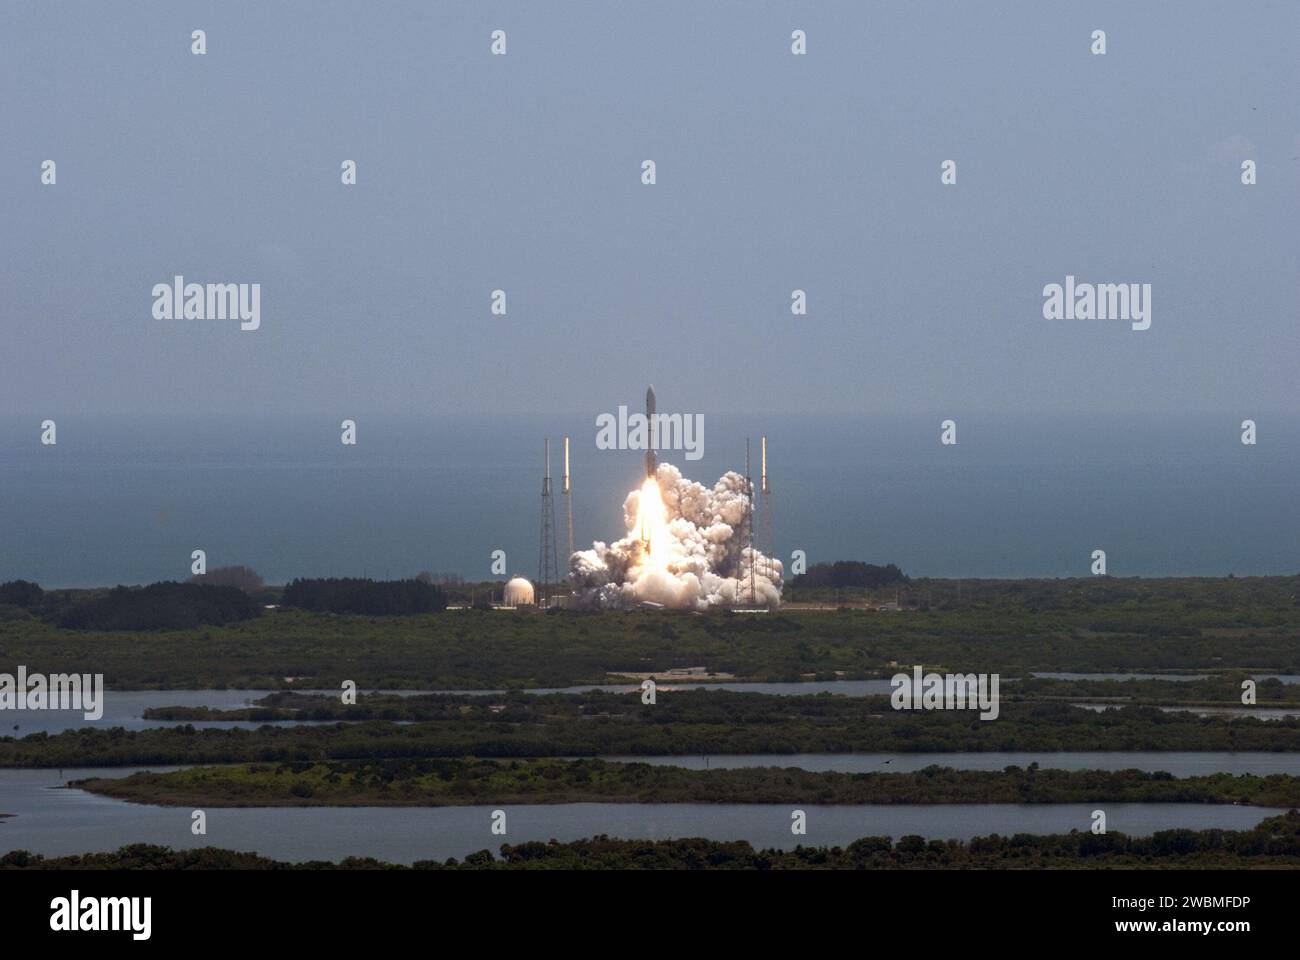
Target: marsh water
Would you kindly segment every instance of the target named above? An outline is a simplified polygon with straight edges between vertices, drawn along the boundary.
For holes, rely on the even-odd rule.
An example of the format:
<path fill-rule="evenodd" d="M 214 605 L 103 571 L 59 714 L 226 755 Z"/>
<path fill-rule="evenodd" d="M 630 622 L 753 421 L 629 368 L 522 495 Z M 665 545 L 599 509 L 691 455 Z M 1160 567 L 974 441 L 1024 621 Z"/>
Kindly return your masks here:
<path fill-rule="evenodd" d="M 472 852 L 530 840 L 573 840 L 598 834 L 637 839 L 689 837 L 750 841 L 755 847 L 791 848 L 798 844 L 843 845 L 863 836 L 920 834 L 929 838 L 962 839 L 991 834 L 1050 833 L 1089 829 L 1094 804 L 999 804 L 836 806 L 803 805 L 809 826 L 806 836 L 792 836 L 790 804 L 572 804 L 507 806 L 507 836 L 491 834 L 492 807 L 207 808 L 207 835 L 191 835 L 190 808 L 134 804 L 63 787 L 68 779 L 93 776 L 125 776 L 139 768 L 108 770 L 0 770 L 0 812 L 16 815 L 0 820 L 0 851 L 23 849 L 48 856 L 112 850 L 130 843 L 153 843 L 179 848 L 215 846 L 294 861 L 370 856 L 393 862 L 462 857 Z M 1107 804 L 1107 829 L 1138 835 L 1175 827 L 1247 829 L 1281 810 L 1260 807 L 1199 804 Z"/>
<path fill-rule="evenodd" d="M 86 720 L 82 711 L 61 710 L 31 711 L 0 711 L 0 736 L 22 737 L 41 731 L 52 735 L 69 729 L 121 727 L 131 730 L 176 726 L 179 721 L 147 720 L 142 716 L 147 709 L 173 706 L 208 707 L 219 711 L 251 707 L 255 701 L 275 691 L 267 690 L 164 690 L 126 691 L 108 690 L 104 695 L 103 716 L 95 721 Z M 847 696 L 881 696 L 892 692 L 889 679 L 866 680 L 719 683 L 715 682 L 661 681 L 657 686 L 660 693 L 694 689 L 722 689 L 739 693 L 762 693 L 781 696 L 832 694 Z M 592 684 L 563 687 L 530 688 L 524 691 L 532 694 L 605 692 L 630 693 L 641 689 L 637 682 L 616 684 Z M 1181 708 L 1207 712 L 1238 713 L 1268 719 L 1300 713 L 1300 709 L 1237 707 Z M 436 693 L 488 696 L 505 694 L 501 689 L 477 689 L 469 690 L 364 690 L 360 692 L 411 696 Z M 1158 676 L 1149 674 L 1038 674 L 1032 675 L 1068 679 L 1142 679 Z M 256 728 L 265 721 L 193 721 L 195 728 Z M 1300 675 L 1261 675 L 1256 680 L 1276 676 L 1285 683 L 1300 683 Z M 303 690 L 295 692 L 336 696 L 337 690 Z M 1190 675 L 1158 675 L 1164 680 L 1198 679 Z M 276 721 L 286 726 L 314 721 Z M 1102 705 L 1078 705 L 1100 710 Z"/>
<path fill-rule="evenodd" d="M 858 806 L 807 806 L 810 832 L 803 838 L 790 835 L 788 805 L 658 804 L 570 804 L 510 806 L 505 838 L 489 833 L 491 807 L 396 808 L 209 808 L 207 836 L 192 836 L 188 808 L 133 804 L 63 787 L 69 780 L 92 776 L 123 777 L 141 768 L 107 769 L 0 769 L 0 813 L 14 815 L 0 819 L 0 851 L 20 849 L 51 855 L 113 850 L 128 843 L 149 842 L 180 848 L 213 845 L 294 861 L 367 855 L 395 862 L 452 857 L 521 840 L 568 840 L 600 834 L 641 839 L 696 836 L 722 840 L 747 839 L 757 847 L 792 847 L 797 842 L 842 845 L 867 834 L 962 839 L 992 833 L 1046 833 L 1088 828 L 1093 804 L 1033 805 L 989 804 Z M 990 752 L 614 757 L 608 759 L 706 769 L 773 766 L 840 772 L 909 772 L 936 764 L 964 770 L 995 770 L 1037 763 L 1041 768 L 1164 771 L 1180 777 L 1217 773 L 1300 775 L 1300 753 L 1200 752 Z M 143 712 L 150 707 L 180 706 L 234 709 L 248 706 L 271 691 L 263 690 L 108 691 L 101 720 L 91 722 L 75 711 L 13 711 L 0 718 L 0 735 L 18 736 L 86 727 L 140 729 L 177 725 L 174 721 L 144 720 Z M 1109 829 L 1138 834 L 1176 827 L 1248 828 L 1276 810 L 1245 806 L 1194 804 L 1108 804 Z M 832 693 L 855 696 L 889 693 L 889 680 L 786 683 L 664 683 L 659 690 L 705 687 L 786 695 Z M 634 691 L 636 683 L 536 689 L 529 692 Z M 256 721 L 194 722 L 196 728 L 257 727 Z M 377 691 L 412 695 L 440 691 Z M 502 691 L 458 691 L 486 695 Z"/>

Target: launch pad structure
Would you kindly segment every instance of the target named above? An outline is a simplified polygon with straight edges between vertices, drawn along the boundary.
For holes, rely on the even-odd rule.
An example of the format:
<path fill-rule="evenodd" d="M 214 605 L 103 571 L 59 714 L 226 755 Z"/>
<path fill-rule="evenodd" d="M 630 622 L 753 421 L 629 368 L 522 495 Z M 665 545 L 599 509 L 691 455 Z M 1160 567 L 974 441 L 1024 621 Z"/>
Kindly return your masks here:
<path fill-rule="evenodd" d="M 748 547 L 749 551 L 748 610 L 767 609 L 757 601 L 757 577 L 762 574 L 770 583 L 773 579 L 772 559 L 775 555 L 774 539 L 773 498 L 767 470 L 767 438 L 764 434 L 760 438 L 759 482 L 756 488 L 751 471 L 751 439 L 746 437 L 745 487 L 747 498 Z M 550 458 L 550 441 L 544 439 L 544 471 L 542 487 L 537 588 L 537 604 L 539 608 L 549 607 L 553 592 L 566 578 L 559 565 Z M 562 485 L 567 521 L 567 557 L 571 558 L 574 552 L 571 472 L 570 467 L 570 438 L 564 436 Z M 656 478 L 658 462 L 654 441 L 655 431 L 651 428 L 645 456 L 645 478 Z M 645 399 L 647 426 L 653 425 L 656 412 L 656 394 L 651 384 L 647 389 Z M 763 557 L 760 571 L 757 556 Z"/>
<path fill-rule="evenodd" d="M 544 442 L 544 472 L 542 488 L 537 594 L 536 601 L 538 606 L 543 608 L 549 605 L 549 600 L 553 587 L 557 585 L 559 571 L 555 533 L 554 503 L 551 482 L 549 437 Z M 567 486 L 567 456 L 566 458 L 566 488 Z"/>
<path fill-rule="evenodd" d="M 773 505 L 771 488 L 768 481 L 766 447 L 766 435 L 760 438 L 760 466 L 759 511 L 757 534 L 758 548 L 764 559 L 763 573 L 771 582 L 772 578 L 771 560 L 775 557 Z"/>
<path fill-rule="evenodd" d="M 566 555 L 566 564 L 573 553 L 573 521 L 569 448 L 569 437 L 565 435 L 563 439 L 564 449 L 564 468 L 562 480 L 562 490 L 565 500 L 567 519 L 567 541 L 568 547 Z"/>
<path fill-rule="evenodd" d="M 756 594 L 756 574 L 763 575 L 770 583 L 773 578 L 772 559 L 774 555 L 772 493 L 767 474 L 766 439 L 764 434 L 760 439 L 760 483 L 756 492 L 751 473 L 750 439 L 746 438 L 746 462 L 745 479 L 748 502 L 747 509 L 750 557 L 749 572 L 749 606 L 753 609 L 767 606 L 759 603 Z M 758 555 L 762 557 L 761 563 L 756 559 Z"/>

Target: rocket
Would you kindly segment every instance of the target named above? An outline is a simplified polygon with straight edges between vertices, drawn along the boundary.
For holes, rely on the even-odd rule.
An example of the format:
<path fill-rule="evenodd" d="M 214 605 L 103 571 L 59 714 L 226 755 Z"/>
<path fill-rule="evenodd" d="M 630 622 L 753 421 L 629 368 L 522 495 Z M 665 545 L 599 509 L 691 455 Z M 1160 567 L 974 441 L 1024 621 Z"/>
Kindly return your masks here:
<path fill-rule="evenodd" d="M 649 385 L 646 392 L 646 418 L 648 437 L 646 459 L 646 475 L 647 479 L 655 477 L 657 464 L 656 457 L 655 442 L 657 432 L 654 428 L 655 420 L 655 408 L 656 400 L 653 386 Z"/>

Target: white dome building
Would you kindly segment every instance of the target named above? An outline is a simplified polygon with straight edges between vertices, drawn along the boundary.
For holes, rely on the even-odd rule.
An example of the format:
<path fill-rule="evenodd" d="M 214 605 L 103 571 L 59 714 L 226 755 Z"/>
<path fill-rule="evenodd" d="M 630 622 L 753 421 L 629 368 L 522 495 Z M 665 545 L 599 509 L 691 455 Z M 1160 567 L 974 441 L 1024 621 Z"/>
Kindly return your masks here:
<path fill-rule="evenodd" d="M 509 606 L 531 605 L 535 603 L 534 587 L 526 578 L 516 577 L 506 583 L 503 596 L 504 605 Z"/>

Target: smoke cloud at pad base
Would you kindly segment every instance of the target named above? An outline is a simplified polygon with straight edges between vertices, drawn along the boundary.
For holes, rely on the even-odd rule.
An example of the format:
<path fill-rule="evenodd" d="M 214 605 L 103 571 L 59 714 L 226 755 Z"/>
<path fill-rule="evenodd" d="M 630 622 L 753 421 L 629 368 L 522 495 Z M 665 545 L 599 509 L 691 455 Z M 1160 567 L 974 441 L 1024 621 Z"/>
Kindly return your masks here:
<path fill-rule="evenodd" d="M 570 578 L 575 588 L 573 604 L 585 608 L 626 608 L 648 602 L 681 609 L 760 605 L 779 606 L 783 584 L 782 564 L 749 547 L 751 518 L 746 478 L 730 470 L 711 488 L 684 478 L 676 466 L 662 462 L 640 488 L 629 493 L 624 504 L 626 536 L 610 544 L 596 541 L 591 549 L 575 552 L 570 559 Z"/>

